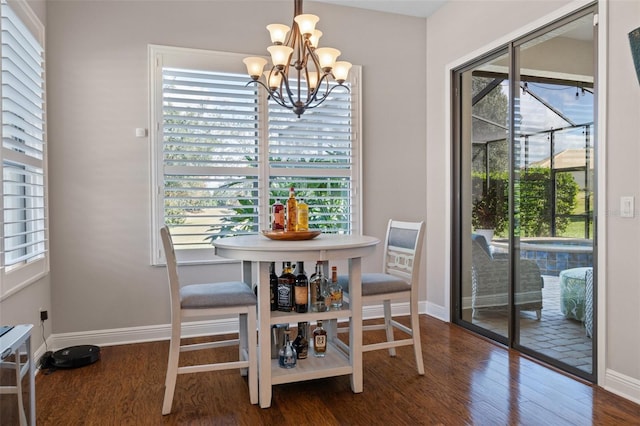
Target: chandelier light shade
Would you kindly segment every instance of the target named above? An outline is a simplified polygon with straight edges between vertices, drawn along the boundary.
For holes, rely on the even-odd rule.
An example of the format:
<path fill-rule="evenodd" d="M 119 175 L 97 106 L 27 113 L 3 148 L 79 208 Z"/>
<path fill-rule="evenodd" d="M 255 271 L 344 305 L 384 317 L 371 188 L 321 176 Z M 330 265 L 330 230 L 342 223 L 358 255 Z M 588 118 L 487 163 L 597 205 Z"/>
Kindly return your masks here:
<path fill-rule="evenodd" d="M 263 71 L 267 61 L 261 57 L 247 57 L 243 61 L 252 80 L 248 84 L 255 83 L 262 86 L 276 103 L 292 111 L 299 117 L 308 109 L 314 108 L 323 103 L 336 87 L 342 87 L 349 90 L 345 83 L 352 63 L 337 60 L 341 53 L 338 49 L 327 47 L 318 47 L 322 32 L 315 27 L 320 18 L 315 15 L 302 13 L 302 0 L 294 0 L 294 18 L 292 27 L 281 24 L 271 24 L 267 26 L 273 45 L 267 48 L 271 58 L 271 70 Z M 331 84 L 333 80 L 336 84 Z"/>

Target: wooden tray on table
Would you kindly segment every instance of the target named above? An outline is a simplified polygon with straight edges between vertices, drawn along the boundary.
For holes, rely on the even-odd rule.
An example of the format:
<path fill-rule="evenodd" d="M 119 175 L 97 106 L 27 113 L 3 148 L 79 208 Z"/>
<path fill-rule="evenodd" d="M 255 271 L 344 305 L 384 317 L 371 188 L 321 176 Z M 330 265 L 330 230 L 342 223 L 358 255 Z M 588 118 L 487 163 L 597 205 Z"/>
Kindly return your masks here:
<path fill-rule="evenodd" d="M 262 234 L 266 237 L 273 240 L 294 241 L 309 240 L 314 238 L 321 234 L 321 231 L 313 230 L 307 231 L 262 231 Z"/>

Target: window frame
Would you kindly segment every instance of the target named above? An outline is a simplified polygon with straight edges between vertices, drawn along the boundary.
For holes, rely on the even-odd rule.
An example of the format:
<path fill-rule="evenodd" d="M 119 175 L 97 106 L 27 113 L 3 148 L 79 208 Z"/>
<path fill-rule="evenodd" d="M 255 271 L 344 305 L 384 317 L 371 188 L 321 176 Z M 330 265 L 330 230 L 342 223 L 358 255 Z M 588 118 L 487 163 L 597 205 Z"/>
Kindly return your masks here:
<path fill-rule="evenodd" d="M 245 75 L 246 71 L 242 59 L 248 55 L 235 53 L 156 45 L 148 45 L 148 54 L 150 93 L 150 108 L 151 196 L 152 200 L 151 209 L 152 222 L 151 233 L 151 265 L 165 265 L 159 233 L 159 229 L 164 225 L 164 210 L 163 133 L 163 66 L 222 72 L 231 72 Z M 353 66 L 350 73 L 352 107 L 351 112 L 351 145 L 352 169 L 350 178 L 352 187 L 351 205 L 352 209 L 352 233 L 360 235 L 362 231 L 362 145 L 360 138 L 361 132 L 361 67 Z M 259 113 L 259 121 L 264 122 L 259 138 L 260 151 L 258 177 L 259 182 L 258 211 L 258 229 L 268 229 L 270 221 L 269 191 L 264 191 L 265 184 L 268 189 L 270 175 L 281 176 L 283 169 L 272 169 L 268 163 L 268 101 L 265 91 L 261 89 L 258 91 Z M 176 250 L 178 263 L 185 264 L 229 263 L 234 261 L 215 256 L 214 247 Z M 295 169 L 289 169 L 285 174 L 296 177 Z"/>
<path fill-rule="evenodd" d="M 7 0 L 6 4 L 38 43 L 42 50 L 42 156 L 41 160 L 20 153 L 8 148 L 0 147 L 0 167 L 2 183 L 0 187 L 0 209 L 3 213 L 3 225 L 0 229 L 0 302 L 46 276 L 50 270 L 49 247 L 48 192 L 48 148 L 47 144 L 46 61 L 45 28 L 26 0 Z M 5 232 L 6 227 L 4 213 L 5 206 L 4 185 L 4 161 L 10 161 L 28 167 L 36 167 L 42 170 L 43 228 L 38 230 L 44 232 L 43 242 L 44 250 L 34 259 L 15 265 L 10 268 L 5 265 Z M 4 137 L 2 130 L 3 123 L 2 114 L 0 114 L 0 136 Z M 0 97 L 3 89 L 0 85 Z"/>

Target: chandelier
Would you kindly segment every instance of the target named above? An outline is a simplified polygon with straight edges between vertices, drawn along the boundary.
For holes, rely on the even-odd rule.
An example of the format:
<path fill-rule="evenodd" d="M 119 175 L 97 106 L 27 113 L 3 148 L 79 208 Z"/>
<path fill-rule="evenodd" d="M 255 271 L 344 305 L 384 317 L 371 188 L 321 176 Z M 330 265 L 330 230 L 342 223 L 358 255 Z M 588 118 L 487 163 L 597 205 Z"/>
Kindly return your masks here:
<path fill-rule="evenodd" d="M 302 0 L 294 0 L 294 20 L 291 28 L 281 24 L 271 24 L 267 26 L 273 45 L 267 49 L 271 55 L 272 65 L 271 70 L 262 72 L 268 61 L 261 57 L 247 57 L 243 61 L 252 80 L 247 84 L 258 83 L 266 89 L 271 99 L 281 106 L 291 110 L 299 117 L 308 109 L 314 108 L 323 103 L 334 89 L 339 86 L 349 89 L 344 84 L 352 64 L 344 61 L 336 61 L 341 52 L 336 49 L 328 47 L 317 48 L 322 32 L 314 28 L 320 17 L 315 15 L 302 13 Z M 331 84 L 331 79 L 338 84 Z"/>

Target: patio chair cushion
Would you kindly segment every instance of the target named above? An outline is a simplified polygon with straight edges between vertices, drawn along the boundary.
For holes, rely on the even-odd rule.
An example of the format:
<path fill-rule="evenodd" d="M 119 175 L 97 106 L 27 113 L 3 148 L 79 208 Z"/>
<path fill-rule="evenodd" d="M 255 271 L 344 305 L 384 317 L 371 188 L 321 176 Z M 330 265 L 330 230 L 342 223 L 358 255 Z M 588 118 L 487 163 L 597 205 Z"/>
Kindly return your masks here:
<path fill-rule="evenodd" d="M 483 235 L 473 233 L 472 236 L 472 240 L 478 243 L 478 244 L 485 252 L 489 257 L 489 258 L 493 258 L 490 247 L 485 238 Z"/>
<path fill-rule="evenodd" d="M 592 298 L 592 268 L 588 267 L 582 267 L 578 268 L 574 268 L 561 271 L 559 275 L 560 283 L 561 304 L 560 308 L 563 315 L 567 318 L 574 319 L 580 321 L 586 321 L 586 305 L 590 305 L 592 311 L 592 300 L 587 300 Z M 587 272 L 591 271 L 591 292 L 587 292 Z M 589 315 L 593 314 L 589 311 Z"/>
<path fill-rule="evenodd" d="M 474 318 L 478 309 L 505 308 L 509 303 L 509 259 L 494 258 L 488 254 L 482 244 L 484 237 L 472 240 L 472 283 L 471 306 Z M 535 261 L 526 259 L 519 259 L 519 278 L 515 296 L 515 303 L 520 311 L 536 311 L 540 318 L 542 306 L 542 293 L 543 281 L 540 270 Z"/>

